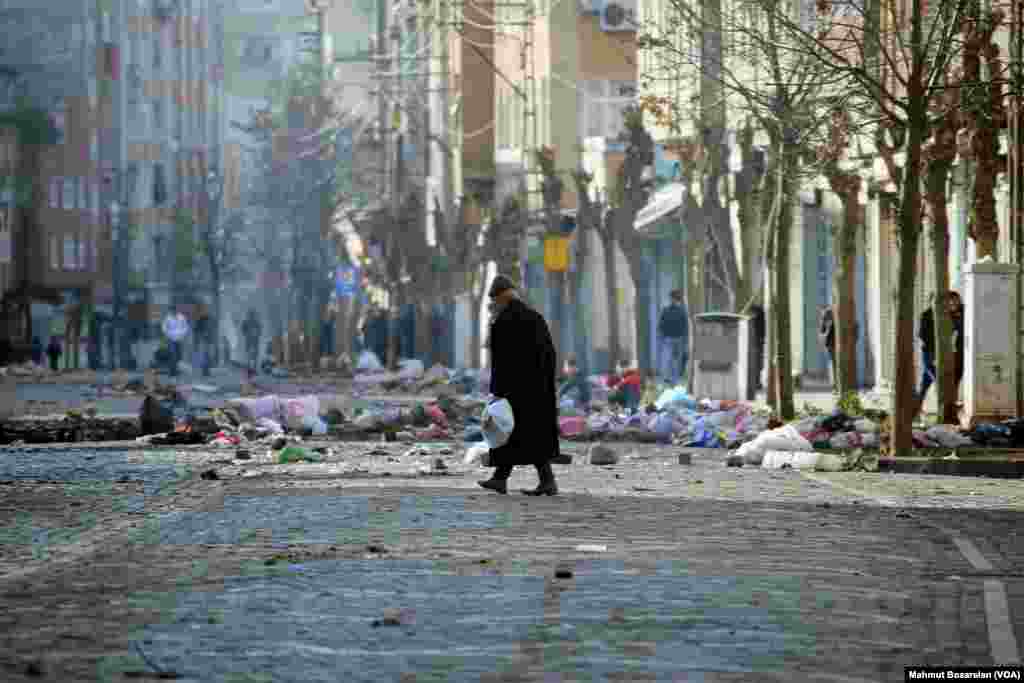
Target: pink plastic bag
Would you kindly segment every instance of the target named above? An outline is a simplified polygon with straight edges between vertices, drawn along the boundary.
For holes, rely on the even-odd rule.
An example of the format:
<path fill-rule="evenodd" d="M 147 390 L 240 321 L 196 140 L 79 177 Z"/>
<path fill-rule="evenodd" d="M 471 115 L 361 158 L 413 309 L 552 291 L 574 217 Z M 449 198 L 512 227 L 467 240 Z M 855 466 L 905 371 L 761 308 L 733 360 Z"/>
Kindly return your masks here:
<path fill-rule="evenodd" d="M 578 416 L 566 417 L 559 418 L 560 433 L 564 436 L 573 436 L 578 435 L 584 432 L 586 428 L 586 418 Z"/>
<path fill-rule="evenodd" d="M 426 412 L 434 424 L 444 427 L 448 427 L 448 421 L 446 416 L 439 406 L 436 404 L 431 404 L 426 408 Z"/>

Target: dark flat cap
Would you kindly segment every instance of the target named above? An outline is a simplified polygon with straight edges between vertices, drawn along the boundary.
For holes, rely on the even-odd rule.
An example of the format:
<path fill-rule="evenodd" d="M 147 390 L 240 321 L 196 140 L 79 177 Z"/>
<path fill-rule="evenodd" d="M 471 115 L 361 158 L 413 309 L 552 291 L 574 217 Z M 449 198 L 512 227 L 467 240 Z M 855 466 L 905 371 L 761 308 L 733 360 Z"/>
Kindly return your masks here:
<path fill-rule="evenodd" d="M 489 290 L 488 295 L 490 297 L 494 297 L 508 290 L 516 289 L 516 285 L 511 279 L 506 276 L 498 274 L 494 279 Z"/>

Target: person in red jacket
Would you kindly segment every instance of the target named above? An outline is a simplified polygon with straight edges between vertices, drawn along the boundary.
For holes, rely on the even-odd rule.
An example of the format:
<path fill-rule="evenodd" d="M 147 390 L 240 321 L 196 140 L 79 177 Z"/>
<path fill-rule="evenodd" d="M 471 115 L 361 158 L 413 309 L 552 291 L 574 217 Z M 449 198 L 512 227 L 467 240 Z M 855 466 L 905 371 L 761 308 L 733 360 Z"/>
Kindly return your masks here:
<path fill-rule="evenodd" d="M 629 410 L 636 411 L 639 407 L 643 382 L 639 368 L 631 367 L 632 362 L 625 362 L 620 365 L 619 372 L 609 378 L 608 386 L 611 391 L 608 402 L 620 405 Z"/>

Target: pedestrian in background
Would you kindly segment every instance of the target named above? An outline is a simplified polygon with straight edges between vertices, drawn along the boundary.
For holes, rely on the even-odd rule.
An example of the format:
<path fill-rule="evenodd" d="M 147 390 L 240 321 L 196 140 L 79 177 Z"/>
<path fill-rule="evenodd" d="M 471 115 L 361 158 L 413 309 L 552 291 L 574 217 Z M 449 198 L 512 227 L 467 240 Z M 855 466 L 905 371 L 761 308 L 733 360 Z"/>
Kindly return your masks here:
<path fill-rule="evenodd" d="M 496 398 L 509 400 L 514 416 L 514 428 L 507 444 L 490 451 L 490 462 L 496 469 L 491 479 L 477 483 L 483 487 L 503 494 L 507 493 L 507 481 L 516 465 L 535 465 L 540 482 L 536 489 L 523 492 L 529 495 L 556 495 L 557 487 L 550 460 L 559 455 L 559 431 L 556 387 L 557 365 L 556 353 L 548 326 L 543 316 L 519 299 L 514 283 L 506 276 L 498 275 L 488 291 L 497 315 L 490 331 L 491 369 L 490 393 Z"/>
<path fill-rule="evenodd" d="M 33 364 L 41 366 L 43 363 L 44 348 L 38 336 L 34 336 L 32 341 L 31 350 L 31 356 Z"/>
<path fill-rule="evenodd" d="M 163 330 L 168 340 L 171 366 L 168 373 L 175 378 L 178 374 L 178 370 L 182 357 L 182 342 L 188 335 L 190 331 L 189 323 L 182 312 L 170 313 L 164 319 Z"/>
<path fill-rule="evenodd" d="M 919 338 L 921 342 L 923 366 L 921 384 L 918 394 L 918 408 L 915 414 L 919 413 L 929 389 L 936 380 L 935 324 L 933 307 L 929 307 L 921 314 L 919 322 Z M 955 373 L 954 396 L 958 396 L 964 369 L 964 346 L 963 321 L 964 305 L 958 292 L 951 290 L 945 296 L 946 311 L 951 321 L 951 345 L 954 352 L 953 362 Z"/>
<path fill-rule="evenodd" d="M 250 309 L 246 318 L 242 324 L 242 333 L 245 340 L 247 354 L 246 359 L 247 367 L 252 371 L 256 371 L 259 355 L 259 343 L 262 333 L 262 326 L 255 311 Z"/>
<path fill-rule="evenodd" d="M 683 302 L 683 292 L 677 289 L 670 292 L 670 303 L 661 314 L 658 327 L 658 333 L 661 339 L 663 379 L 670 385 L 678 385 L 687 369 L 688 355 L 689 322 L 687 309 Z"/>
<path fill-rule="evenodd" d="M 201 369 L 203 377 L 209 377 L 211 373 L 211 366 L 213 351 L 213 324 L 209 314 L 204 307 L 197 317 L 194 330 L 195 345 L 196 351 L 194 358 L 196 369 Z"/>
<path fill-rule="evenodd" d="M 826 350 L 829 357 L 829 380 L 834 391 L 839 385 L 836 355 L 836 309 L 834 305 L 826 304 L 821 307 L 818 332 L 819 340 Z M 854 320 L 854 343 L 859 339 L 859 324 Z"/>
<path fill-rule="evenodd" d="M 63 350 L 59 340 L 56 336 L 50 338 L 50 340 L 46 350 L 50 363 L 50 369 L 56 373 L 59 369 L 59 363 Z"/>

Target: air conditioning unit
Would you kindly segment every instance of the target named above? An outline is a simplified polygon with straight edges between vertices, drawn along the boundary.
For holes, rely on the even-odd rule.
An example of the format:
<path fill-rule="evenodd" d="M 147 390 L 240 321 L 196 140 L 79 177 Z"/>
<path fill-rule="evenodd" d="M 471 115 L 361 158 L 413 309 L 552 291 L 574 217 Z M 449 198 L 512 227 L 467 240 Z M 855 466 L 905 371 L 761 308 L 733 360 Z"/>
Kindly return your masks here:
<path fill-rule="evenodd" d="M 637 16 L 637 0 L 605 0 L 600 13 L 600 26 L 602 30 L 607 32 L 624 31 L 636 31 L 638 27 Z"/>

